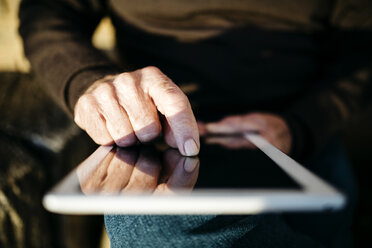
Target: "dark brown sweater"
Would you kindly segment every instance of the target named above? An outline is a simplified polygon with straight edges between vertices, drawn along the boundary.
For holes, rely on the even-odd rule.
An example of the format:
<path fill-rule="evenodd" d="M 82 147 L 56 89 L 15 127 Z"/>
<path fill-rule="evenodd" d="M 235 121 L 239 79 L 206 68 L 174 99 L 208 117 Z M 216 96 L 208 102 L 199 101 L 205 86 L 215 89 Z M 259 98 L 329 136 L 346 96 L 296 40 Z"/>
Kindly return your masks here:
<path fill-rule="evenodd" d="M 294 139 L 293 156 L 298 159 L 308 158 L 318 152 L 341 128 L 354 112 L 358 111 L 367 99 L 371 88 L 372 56 L 372 6 L 370 1 L 280 0 L 231 0 L 207 0 L 203 1 L 189 0 L 52 0 L 23 0 L 20 9 L 20 32 L 24 40 L 25 50 L 34 71 L 58 102 L 71 112 L 78 98 L 91 83 L 105 75 L 136 69 L 148 65 L 158 66 L 177 83 L 197 83 L 200 89 L 189 96 L 192 102 L 196 102 L 202 112 L 212 112 L 214 107 L 220 111 L 270 111 L 282 115 L 289 123 Z M 91 45 L 91 36 L 96 26 L 104 15 L 110 16 L 116 29 L 118 52 L 122 61 L 121 65 L 115 64 Z"/>

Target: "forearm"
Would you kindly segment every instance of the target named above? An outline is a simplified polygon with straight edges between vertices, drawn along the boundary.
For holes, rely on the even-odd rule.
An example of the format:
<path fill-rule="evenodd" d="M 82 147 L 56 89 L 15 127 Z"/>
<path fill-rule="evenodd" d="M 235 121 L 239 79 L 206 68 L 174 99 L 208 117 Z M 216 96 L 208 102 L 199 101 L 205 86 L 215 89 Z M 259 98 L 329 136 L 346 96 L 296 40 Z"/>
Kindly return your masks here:
<path fill-rule="evenodd" d="M 340 75 L 337 77 L 331 76 L 324 81 L 324 87 L 317 88 L 297 102 L 284 115 L 288 123 L 293 134 L 294 142 L 292 153 L 293 156 L 299 159 L 306 159 L 315 155 L 324 147 L 331 137 L 337 134 L 344 128 L 351 117 L 363 109 L 363 107 L 369 99 L 371 92 L 372 64 L 369 58 L 358 55 L 360 65 L 354 68 L 352 64 L 348 70 L 339 68 L 338 70 Z M 354 59 L 349 61 L 353 63 Z"/>
<path fill-rule="evenodd" d="M 105 56 L 92 46 L 91 41 L 91 37 L 94 30 L 104 13 L 104 7 L 93 1 L 75 1 L 23 0 L 20 9 L 20 32 L 24 41 L 25 52 L 31 63 L 33 71 L 39 79 L 45 86 L 55 99 L 66 109 L 71 112 L 79 94 L 98 78 L 106 74 L 110 74 L 119 72 L 115 65 Z M 86 75 L 83 79 L 80 75 L 82 74 Z"/>
<path fill-rule="evenodd" d="M 372 42 L 372 18 L 369 12 L 372 6 L 370 1 L 335 1 L 331 10 L 327 24 L 327 28 L 321 37 L 323 37 L 322 48 L 322 56 L 319 60 L 322 64 L 322 72 L 319 78 L 318 87 L 313 89 L 299 101 L 293 104 L 293 107 L 289 109 L 285 115 L 291 128 L 294 133 L 294 153 L 299 158 L 305 159 L 313 156 L 322 149 L 332 136 L 336 134 L 346 125 L 347 121 L 361 109 L 370 99 L 372 83 L 372 50 L 371 46 Z"/>

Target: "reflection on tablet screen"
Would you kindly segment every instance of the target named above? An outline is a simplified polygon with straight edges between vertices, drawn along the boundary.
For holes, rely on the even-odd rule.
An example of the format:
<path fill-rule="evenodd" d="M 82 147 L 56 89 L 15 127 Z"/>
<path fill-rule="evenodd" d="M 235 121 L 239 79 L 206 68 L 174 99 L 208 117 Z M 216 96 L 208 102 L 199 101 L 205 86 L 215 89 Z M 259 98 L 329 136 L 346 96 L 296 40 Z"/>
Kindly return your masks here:
<path fill-rule="evenodd" d="M 276 189 L 280 190 L 287 189 L 297 190 L 302 188 L 267 156 L 253 145 L 239 140 L 234 141 L 231 137 L 220 137 L 216 139 L 208 139 L 202 140 L 200 153 L 198 157 L 184 157 L 175 149 L 162 149 L 155 145 L 145 145 L 129 148 L 122 148 L 114 147 L 100 163 L 93 168 L 85 168 L 80 166 L 77 171 L 81 189 L 86 194 L 98 193 L 103 194 L 134 193 L 172 193 L 178 190 L 187 191 L 201 189 Z"/>

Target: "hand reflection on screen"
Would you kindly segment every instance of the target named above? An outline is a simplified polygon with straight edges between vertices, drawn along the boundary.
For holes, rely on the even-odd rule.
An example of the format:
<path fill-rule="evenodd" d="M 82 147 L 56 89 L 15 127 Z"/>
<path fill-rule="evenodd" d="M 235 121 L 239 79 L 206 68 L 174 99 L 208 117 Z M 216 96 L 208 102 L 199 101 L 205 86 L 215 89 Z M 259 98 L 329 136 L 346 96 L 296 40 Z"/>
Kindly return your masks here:
<path fill-rule="evenodd" d="M 134 193 L 164 193 L 169 194 L 176 190 L 191 191 L 195 184 L 198 176 L 199 166 L 199 159 L 196 157 L 184 157 L 176 150 L 170 149 L 164 152 L 161 156 L 149 147 L 142 147 L 141 149 L 127 148 L 113 148 L 96 168 L 87 176 L 82 180 L 83 168 L 79 168 L 77 173 L 79 178 L 82 192 L 86 194 L 100 193 L 101 194 Z"/>
<path fill-rule="evenodd" d="M 222 146 L 229 149 L 244 149 L 244 148 L 253 150 L 257 149 L 257 147 L 243 136 L 243 134 L 239 135 L 208 135 L 201 138 L 203 138 L 205 143 L 208 144 L 214 144 Z"/>

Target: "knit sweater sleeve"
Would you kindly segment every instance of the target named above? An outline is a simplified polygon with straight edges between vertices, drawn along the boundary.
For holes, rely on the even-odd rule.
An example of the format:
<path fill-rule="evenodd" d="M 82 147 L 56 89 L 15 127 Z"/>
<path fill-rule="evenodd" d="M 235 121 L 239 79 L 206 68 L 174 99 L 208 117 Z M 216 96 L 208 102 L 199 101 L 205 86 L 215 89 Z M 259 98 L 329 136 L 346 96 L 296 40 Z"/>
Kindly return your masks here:
<path fill-rule="evenodd" d="M 119 73 L 118 67 L 103 54 L 92 46 L 91 39 L 94 30 L 105 13 L 104 1 L 96 0 L 23 0 L 20 7 L 19 18 L 20 16 L 20 33 L 24 42 L 25 53 L 31 63 L 32 70 L 40 81 L 41 81 L 57 102 L 61 104 L 68 112 L 72 113 L 75 104 L 79 96 L 96 80 L 108 74 Z"/>
<path fill-rule="evenodd" d="M 323 45 L 322 71 L 314 87 L 306 92 L 284 115 L 293 133 L 294 143 L 292 154 L 295 158 L 302 160 L 309 158 L 317 154 L 332 137 L 340 132 L 346 125 L 348 120 L 371 101 L 372 85 L 372 19 L 370 12 L 372 5 L 366 1 L 359 0 L 354 2 L 340 0 L 335 2 L 334 10 L 330 18 L 329 28 L 323 38 Z"/>

